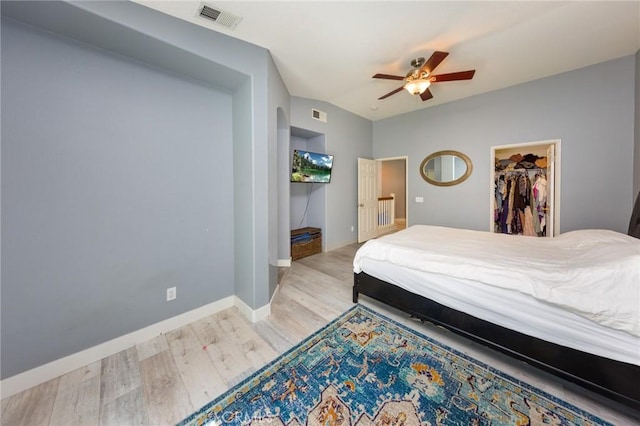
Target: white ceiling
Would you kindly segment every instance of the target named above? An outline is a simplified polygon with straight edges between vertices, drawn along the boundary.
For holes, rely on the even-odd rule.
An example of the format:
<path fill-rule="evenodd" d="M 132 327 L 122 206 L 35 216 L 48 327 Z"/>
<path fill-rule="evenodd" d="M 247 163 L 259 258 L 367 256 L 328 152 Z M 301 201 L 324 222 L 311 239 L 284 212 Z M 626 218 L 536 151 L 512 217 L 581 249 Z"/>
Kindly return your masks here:
<path fill-rule="evenodd" d="M 233 31 L 198 16 L 202 1 L 157 1 L 135 0 L 143 5 L 268 49 L 291 95 L 325 101 L 373 121 L 537 79 L 636 53 L 640 47 L 640 1 L 551 1 L 488 2 L 484 1 L 295 1 L 205 1 L 207 5 L 241 16 L 243 21 Z M 437 83 L 431 87 L 434 98 L 425 102 L 403 91 L 380 102 L 377 98 L 400 86 L 402 81 L 371 79 L 376 72 L 404 76 L 410 68 L 410 60 L 419 56 L 428 58 L 436 50 L 451 52 L 436 70 L 435 74 L 476 69 L 473 80 Z"/>

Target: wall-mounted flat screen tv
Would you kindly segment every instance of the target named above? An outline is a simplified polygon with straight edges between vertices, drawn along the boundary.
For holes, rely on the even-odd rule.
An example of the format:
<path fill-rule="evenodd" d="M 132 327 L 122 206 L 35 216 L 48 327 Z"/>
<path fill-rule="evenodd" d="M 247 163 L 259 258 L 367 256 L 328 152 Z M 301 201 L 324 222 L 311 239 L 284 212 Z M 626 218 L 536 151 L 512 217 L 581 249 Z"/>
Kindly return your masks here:
<path fill-rule="evenodd" d="M 294 150 L 293 154 L 292 169 L 290 181 L 295 182 L 322 183 L 330 183 L 333 163 L 333 156 L 331 155 L 299 150 Z"/>

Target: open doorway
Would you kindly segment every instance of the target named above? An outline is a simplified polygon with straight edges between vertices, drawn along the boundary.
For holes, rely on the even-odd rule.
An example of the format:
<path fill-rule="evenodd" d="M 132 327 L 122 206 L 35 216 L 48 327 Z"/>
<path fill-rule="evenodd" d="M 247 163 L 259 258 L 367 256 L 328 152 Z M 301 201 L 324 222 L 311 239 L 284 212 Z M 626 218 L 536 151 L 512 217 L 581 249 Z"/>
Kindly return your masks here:
<path fill-rule="evenodd" d="M 392 197 L 394 204 L 394 217 L 392 231 L 400 230 L 406 228 L 407 202 L 407 157 L 397 158 L 380 160 L 381 169 L 380 180 L 380 194 L 382 198 L 387 197 Z"/>
<path fill-rule="evenodd" d="M 358 159 L 358 243 L 381 235 L 398 231 L 406 227 L 408 222 L 408 208 L 407 204 L 408 194 L 407 157 L 394 157 L 374 160 Z"/>

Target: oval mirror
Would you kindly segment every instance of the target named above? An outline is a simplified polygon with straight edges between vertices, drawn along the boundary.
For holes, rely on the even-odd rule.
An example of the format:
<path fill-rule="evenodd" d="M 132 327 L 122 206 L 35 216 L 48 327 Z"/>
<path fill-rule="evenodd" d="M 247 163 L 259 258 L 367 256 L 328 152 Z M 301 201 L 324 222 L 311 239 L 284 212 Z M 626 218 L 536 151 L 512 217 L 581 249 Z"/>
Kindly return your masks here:
<path fill-rule="evenodd" d="M 446 151 L 438 151 L 426 157 L 422 162 L 420 166 L 420 173 L 424 180 L 434 185 L 441 186 L 449 186 L 459 184 L 468 178 L 472 171 L 472 164 L 470 158 L 463 154 L 457 151 L 448 150 Z"/>

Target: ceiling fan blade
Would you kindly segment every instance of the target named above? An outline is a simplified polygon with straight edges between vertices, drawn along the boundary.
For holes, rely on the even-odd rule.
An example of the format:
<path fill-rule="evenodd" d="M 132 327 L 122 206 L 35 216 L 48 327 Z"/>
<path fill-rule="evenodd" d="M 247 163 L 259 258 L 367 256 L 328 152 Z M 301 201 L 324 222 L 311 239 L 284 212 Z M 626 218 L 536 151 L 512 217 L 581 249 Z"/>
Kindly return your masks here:
<path fill-rule="evenodd" d="M 420 72 L 427 72 L 430 74 L 449 54 L 448 52 L 435 51 L 431 56 L 420 69 Z"/>
<path fill-rule="evenodd" d="M 383 74 L 377 73 L 379 74 L 375 74 L 372 78 L 384 79 L 397 80 L 404 80 L 405 78 L 406 77 L 391 75 L 387 74 Z"/>
<path fill-rule="evenodd" d="M 379 98 L 378 99 L 378 100 L 382 100 L 403 90 L 404 88 L 404 86 L 402 86 L 386 94 Z"/>
<path fill-rule="evenodd" d="M 432 83 L 447 81 L 464 80 L 472 79 L 475 73 L 475 70 L 471 70 L 465 71 L 443 74 L 437 75 L 431 75 L 430 79 Z"/>
<path fill-rule="evenodd" d="M 433 95 L 429 89 L 428 87 L 420 96 L 423 102 L 430 99 L 433 98 Z"/>

